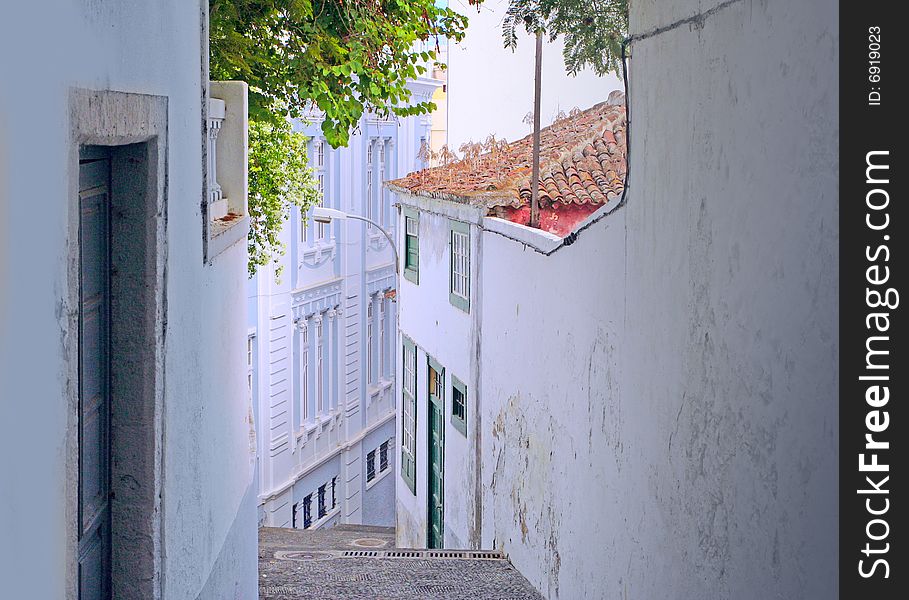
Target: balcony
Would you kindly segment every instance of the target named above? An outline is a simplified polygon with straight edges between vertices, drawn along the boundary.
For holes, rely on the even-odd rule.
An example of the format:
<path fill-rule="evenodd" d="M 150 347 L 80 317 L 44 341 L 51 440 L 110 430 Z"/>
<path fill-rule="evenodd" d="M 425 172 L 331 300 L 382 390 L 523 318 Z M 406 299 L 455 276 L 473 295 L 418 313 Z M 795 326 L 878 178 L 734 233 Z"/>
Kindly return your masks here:
<path fill-rule="evenodd" d="M 377 383 L 369 385 L 367 389 L 367 408 L 366 412 L 367 420 L 367 426 L 371 426 L 381 421 L 394 411 L 394 379 L 382 379 Z"/>
<path fill-rule="evenodd" d="M 214 82 L 210 83 L 210 96 L 207 106 L 207 190 L 204 211 L 206 261 L 209 261 L 222 252 L 247 237 L 249 228 L 248 205 L 248 90 L 246 82 L 236 81 Z"/>

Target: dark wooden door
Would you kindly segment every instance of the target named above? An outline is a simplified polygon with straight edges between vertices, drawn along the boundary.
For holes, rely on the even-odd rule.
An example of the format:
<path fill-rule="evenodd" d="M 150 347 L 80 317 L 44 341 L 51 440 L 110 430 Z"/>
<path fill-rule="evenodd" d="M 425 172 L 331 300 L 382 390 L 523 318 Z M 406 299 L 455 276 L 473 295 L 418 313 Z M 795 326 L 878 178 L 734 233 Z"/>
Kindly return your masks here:
<path fill-rule="evenodd" d="M 442 548 L 444 543 L 444 386 L 444 371 L 430 363 L 429 370 L 428 435 L 429 448 L 428 473 L 428 525 L 427 548 Z"/>
<path fill-rule="evenodd" d="M 110 435 L 110 192 L 111 162 L 109 154 L 99 149 L 83 154 L 80 165 L 79 203 L 80 207 L 79 244 L 80 248 L 79 269 L 79 375 L 78 508 L 79 530 L 78 553 L 79 600 L 108 600 L 111 593 Z"/>

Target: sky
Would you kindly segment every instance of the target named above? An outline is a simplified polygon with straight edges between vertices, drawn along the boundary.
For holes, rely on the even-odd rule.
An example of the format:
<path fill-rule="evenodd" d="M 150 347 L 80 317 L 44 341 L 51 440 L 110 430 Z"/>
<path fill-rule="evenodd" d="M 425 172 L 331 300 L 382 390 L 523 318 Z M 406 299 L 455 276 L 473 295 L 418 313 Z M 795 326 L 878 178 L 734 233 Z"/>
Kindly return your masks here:
<path fill-rule="evenodd" d="M 449 44 L 449 115 L 448 119 L 449 147 L 455 150 L 464 142 L 483 140 L 491 133 L 510 142 L 531 133 L 531 126 L 523 122 L 525 115 L 533 109 L 534 38 L 522 31 L 516 52 L 503 48 L 501 24 L 509 0 L 485 0 L 479 13 L 464 0 L 450 0 L 450 8 L 469 17 L 469 25 L 463 42 Z M 600 78 L 587 68 L 575 77 L 565 74 L 560 40 L 552 44 L 546 41 L 543 48 L 541 108 L 541 124 L 546 127 L 560 110 L 569 111 L 575 107 L 584 109 L 606 99 L 610 91 L 622 88 L 620 79 L 613 75 Z"/>

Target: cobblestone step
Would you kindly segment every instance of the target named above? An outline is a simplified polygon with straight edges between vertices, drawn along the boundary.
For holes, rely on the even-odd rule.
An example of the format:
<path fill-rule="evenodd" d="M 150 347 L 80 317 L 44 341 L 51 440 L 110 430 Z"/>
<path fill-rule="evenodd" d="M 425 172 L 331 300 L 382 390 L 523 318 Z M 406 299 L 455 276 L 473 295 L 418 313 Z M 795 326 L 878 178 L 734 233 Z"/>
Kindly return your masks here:
<path fill-rule="evenodd" d="M 326 530 L 306 531 L 287 529 L 265 528 L 260 530 L 260 571 L 259 600 L 306 600 L 311 599 L 364 600 L 486 600 L 541 600 L 541 596 L 512 565 L 504 553 L 497 551 L 445 549 L 439 550 L 395 548 L 394 529 L 345 525 Z"/>

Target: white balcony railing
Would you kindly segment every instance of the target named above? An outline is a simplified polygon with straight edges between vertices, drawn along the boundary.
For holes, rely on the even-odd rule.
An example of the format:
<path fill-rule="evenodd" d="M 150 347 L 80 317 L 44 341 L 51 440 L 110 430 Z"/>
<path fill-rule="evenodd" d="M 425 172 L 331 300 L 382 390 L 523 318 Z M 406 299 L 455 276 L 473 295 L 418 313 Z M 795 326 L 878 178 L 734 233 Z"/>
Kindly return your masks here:
<path fill-rule="evenodd" d="M 248 193 L 248 88 L 246 83 L 241 81 L 214 81 L 209 84 L 210 98 L 206 106 L 207 144 L 207 185 L 204 217 L 207 221 L 205 240 L 205 256 L 207 262 L 232 245 L 245 241 L 249 225 L 247 201 Z"/>
<path fill-rule="evenodd" d="M 218 181 L 218 137 L 226 116 L 226 104 L 224 100 L 217 98 L 210 98 L 208 102 L 208 190 L 209 218 L 214 221 L 227 216 L 229 204 Z"/>

